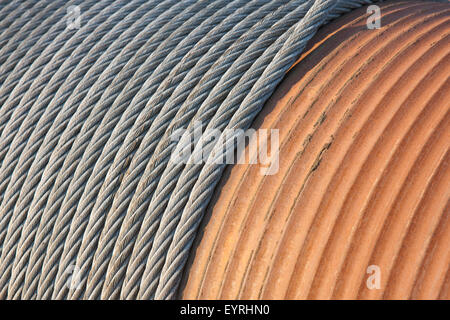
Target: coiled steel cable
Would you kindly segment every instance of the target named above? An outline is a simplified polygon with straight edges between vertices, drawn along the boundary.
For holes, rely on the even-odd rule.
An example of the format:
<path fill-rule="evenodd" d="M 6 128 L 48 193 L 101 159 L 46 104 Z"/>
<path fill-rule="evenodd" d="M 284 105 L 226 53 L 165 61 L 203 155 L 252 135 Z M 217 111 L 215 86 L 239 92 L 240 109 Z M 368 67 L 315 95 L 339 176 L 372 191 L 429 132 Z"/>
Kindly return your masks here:
<path fill-rule="evenodd" d="M 171 140 L 171 134 L 181 127 L 193 131 L 196 123 L 202 122 L 202 129 L 246 129 L 318 28 L 329 20 L 371 1 L 301 0 L 173 0 L 32 1 L 8 1 L 0 9 L 0 297 L 12 299 L 99 299 L 168 299 L 175 298 L 181 275 L 200 221 L 224 166 L 211 162 L 223 145 L 211 142 L 211 158 L 203 164 L 172 163 L 169 158 L 177 148 L 194 148 L 193 158 L 201 151 L 195 143 L 184 145 Z M 67 14 L 71 6 L 78 6 L 82 15 L 79 29 L 67 28 Z"/>

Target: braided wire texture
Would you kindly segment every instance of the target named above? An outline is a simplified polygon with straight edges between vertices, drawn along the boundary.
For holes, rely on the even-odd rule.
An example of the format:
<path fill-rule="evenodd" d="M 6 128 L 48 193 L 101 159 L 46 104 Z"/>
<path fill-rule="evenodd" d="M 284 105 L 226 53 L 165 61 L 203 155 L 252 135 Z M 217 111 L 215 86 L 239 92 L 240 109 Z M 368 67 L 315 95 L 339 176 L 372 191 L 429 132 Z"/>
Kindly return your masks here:
<path fill-rule="evenodd" d="M 374 1 L 366 0 L 42 0 L 0 1 L 0 299 L 173 299 L 177 297 L 177 288 L 201 219 L 225 165 L 213 160 L 228 140 L 204 138 L 212 152 L 205 163 L 174 163 L 169 160 L 174 151 L 183 148 L 193 148 L 192 158 L 201 151 L 194 141 L 187 145 L 171 140 L 171 134 L 182 127 L 192 131 L 199 121 L 205 129 L 246 129 L 320 26 L 344 13 Z M 75 6 L 80 11 L 79 28 L 68 27 L 69 13 Z"/>

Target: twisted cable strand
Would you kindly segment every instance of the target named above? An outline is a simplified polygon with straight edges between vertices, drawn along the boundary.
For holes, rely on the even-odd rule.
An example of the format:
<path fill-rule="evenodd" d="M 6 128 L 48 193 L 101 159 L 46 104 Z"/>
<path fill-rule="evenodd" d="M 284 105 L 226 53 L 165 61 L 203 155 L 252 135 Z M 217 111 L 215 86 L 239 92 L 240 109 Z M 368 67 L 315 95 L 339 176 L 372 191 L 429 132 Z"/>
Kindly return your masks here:
<path fill-rule="evenodd" d="M 0 119 L 5 120 L 6 126 L 2 133 L 0 140 L 0 160 L 3 160 L 0 172 L 0 201 L 5 203 L 4 194 L 10 184 L 10 180 L 19 157 L 25 145 L 23 138 L 33 131 L 33 123 L 39 120 L 33 113 L 28 114 L 28 111 L 36 100 L 39 93 L 45 86 L 47 78 L 42 78 L 38 76 L 42 71 L 45 76 L 50 78 L 58 69 L 68 55 L 68 53 L 60 55 L 56 58 L 50 53 L 62 46 L 70 52 L 78 43 L 67 42 L 66 33 L 62 33 L 54 42 L 48 42 L 50 38 L 45 35 L 42 40 L 37 42 L 27 53 L 27 56 L 22 60 L 16 68 L 23 62 L 26 65 L 33 61 L 30 68 L 25 72 L 20 81 L 14 88 L 0 110 Z M 0 220 L 0 245 L 2 245 L 10 218 L 10 214 L 2 214 Z M 66 23 L 61 21 L 55 24 L 55 29 L 65 30 L 61 26 Z M 43 55 L 39 55 L 36 61 L 35 48 L 38 52 L 44 47 Z M 4 84 L 0 89 L 8 92 L 9 86 Z M 45 111 L 42 109 L 37 111 L 41 114 Z M 17 132 L 21 132 L 20 136 L 16 138 Z M 28 91 L 23 89 L 28 87 L 32 88 Z M 10 151 L 10 145 L 15 146 Z M 17 141 L 19 141 L 17 145 L 12 144 Z M 16 88 L 19 92 L 16 97 Z M 8 115 L 14 111 L 11 117 Z M 11 75 L 17 74 L 14 71 Z M 47 63 L 52 59 L 52 63 Z M 32 111 L 36 112 L 36 108 Z"/>
<path fill-rule="evenodd" d="M 157 90 L 155 85 L 149 87 L 153 78 L 163 79 L 170 70 L 169 65 L 161 65 L 162 61 L 166 59 L 171 63 L 175 63 L 181 59 L 179 52 L 172 49 L 177 47 L 187 34 L 197 27 L 198 23 L 191 23 L 195 21 L 207 19 L 207 15 L 201 14 L 200 10 L 204 7 L 212 13 L 217 8 L 208 1 L 196 2 L 194 10 L 195 14 L 183 23 L 183 27 L 173 34 L 161 45 L 159 50 L 152 53 L 149 63 L 145 65 L 139 76 L 138 84 L 147 79 L 131 101 L 123 101 L 119 102 L 130 104 L 122 116 L 124 122 L 117 125 L 101 154 L 96 160 L 92 175 L 88 177 L 85 190 L 80 190 L 79 185 L 73 190 L 82 195 L 79 204 L 73 208 L 75 215 L 67 241 L 72 244 L 63 254 L 56 279 L 55 295 L 65 296 L 67 287 L 64 282 L 70 275 L 64 273 L 67 267 L 75 262 L 82 240 L 79 235 L 83 234 L 89 220 L 94 221 L 89 217 L 96 199 L 102 185 L 109 186 L 111 182 L 109 176 L 106 176 L 111 165 L 113 171 L 109 174 L 114 177 L 116 172 L 121 175 L 123 164 L 128 162 L 133 154 L 133 148 L 137 147 L 143 131 L 147 130 L 150 123 L 157 110 L 144 110 L 146 99 Z M 188 50 L 188 47 L 183 47 L 179 50 Z M 79 199 L 73 199 L 71 206 Z M 128 140 L 123 142 L 126 136 Z M 82 170 L 81 174 L 86 175 Z M 129 139 L 130 135 L 134 137 Z M 145 112 L 138 113 L 142 110 Z"/>
<path fill-rule="evenodd" d="M 9 33 L 9 27 L 3 36 L 7 37 L 6 38 L 7 43 L 1 47 L 0 56 L 0 104 L 4 105 L 6 101 L 16 98 L 11 108 L 3 107 L 0 111 L 0 134 L 2 134 L 5 127 L 14 111 L 20 110 L 17 104 L 30 85 L 28 79 L 36 79 L 39 73 L 32 74 L 30 78 L 23 75 L 28 73 L 29 68 L 33 63 L 36 58 L 44 59 L 49 56 L 42 52 L 54 36 L 60 32 L 54 24 L 59 21 L 65 13 L 63 8 L 57 8 L 57 6 L 62 4 L 62 1 L 56 1 L 42 8 L 45 2 L 41 2 L 41 6 L 33 7 L 34 10 L 27 11 L 21 19 L 15 20 Z M 0 164 L 3 159 L 6 149 L 7 143 L 2 143 L 5 147 L 0 148 Z M 17 28 L 12 27 L 17 24 Z"/>
<path fill-rule="evenodd" d="M 35 190 L 41 182 L 40 177 L 57 143 L 60 136 L 77 137 L 80 129 L 87 119 L 105 86 L 111 83 L 114 73 L 109 69 L 115 64 L 110 61 L 117 56 L 132 37 L 136 36 L 151 20 L 150 13 L 151 3 L 141 3 L 145 5 L 132 13 L 127 21 L 135 23 L 136 28 L 129 28 L 128 24 L 116 26 L 117 31 L 109 33 L 108 37 L 115 38 L 111 46 L 107 48 L 78 84 L 53 123 L 36 158 L 39 162 L 34 162 L 25 182 L 19 200 L 22 198 L 24 202 L 18 201 L 19 212 L 27 212 L 32 198 L 36 198 Z M 26 260 L 28 256 L 41 215 L 38 211 L 26 220 L 27 232 L 23 233 L 19 243 L 21 250 L 17 251 L 14 267 L 18 275 L 13 275 L 16 287 L 13 291 L 18 293 L 23 276 Z M 48 179 L 54 180 L 54 175 L 44 180 L 49 188 Z M 139 16 L 145 13 L 141 18 L 135 21 L 134 16 Z M 36 194 L 47 193 L 48 189 Z M 53 169 L 56 161 L 51 161 Z M 31 139 L 33 145 L 38 144 Z M 89 91 L 85 99 L 85 92 Z M 120 56 L 127 57 L 126 53 Z M 68 133 L 64 130 L 69 127 Z M 80 78 L 76 72 L 75 77 Z M 21 197 L 25 190 L 25 196 Z M 129 54 L 136 52 L 132 50 Z M 96 113 L 96 118 L 100 115 Z M 42 175 L 43 179 L 47 177 Z"/>
<path fill-rule="evenodd" d="M 88 178 L 90 163 L 94 164 L 102 150 L 104 138 L 101 135 L 111 134 L 111 130 L 115 127 L 114 121 L 122 115 L 121 106 L 127 102 L 140 86 L 141 81 L 138 80 L 145 78 L 149 71 L 153 71 L 151 67 L 145 60 L 152 51 L 152 47 L 157 48 L 163 39 L 151 37 L 147 44 L 151 44 L 150 48 L 144 47 L 137 53 L 136 58 L 127 63 L 128 68 L 122 70 L 114 83 L 123 87 L 123 82 L 129 79 L 139 66 L 137 73 L 133 76 L 132 80 L 136 78 L 136 81 L 129 81 L 127 86 L 118 97 L 118 100 L 108 99 L 102 103 L 99 107 L 108 111 L 99 128 L 92 138 L 92 128 L 87 132 L 83 133 L 80 138 L 75 141 L 75 147 L 71 148 L 67 159 L 76 160 L 74 156 L 78 157 L 82 156 L 85 161 L 81 161 L 81 166 L 75 168 L 72 162 L 65 162 L 69 167 L 69 172 L 63 169 L 58 174 L 56 185 L 62 187 L 56 189 L 56 193 L 51 193 L 59 198 L 63 197 L 66 189 L 69 188 L 65 198 L 70 202 L 65 201 L 62 205 L 62 210 L 58 211 L 61 204 L 58 200 L 57 204 L 50 202 L 49 212 L 45 212 L 44 216 L 53 216 L 58 213 L 58 218 L 50 242 L 50 249 L 47 253 L 46 257 L 46 261 L 51 261 L 47 264 L 44 260 L 43 275 L 40 284 L 41 289 L 37 291 L 48 294 L 54 289 L 52 283 L 49 279 L 53 278 L 58 268 L 58 264 L 53 262 L 59 259 L 73 214 L 66 211 L 67 206 L 73 207 L 74 202 L 78 201 L 77 195 L 71 197 L 72 191 L 79 192 L 83 190 L 80 186 L 84 186 L 83 180 L 79 181 L 77 180 Z M 166 11 L 176 1 L 167 1 L 157 6 L 152 14 L 157 17 L 164 12 L 171 13 L 179 13 L 178 9 Z M 149 32 L 156 29 L 167 22 L 167 16 L 163 19 L 156 19 L 148 25 L 152 27 L 146 31 Z M 89 144 L 87 155 L 89 158 L 86 159 L 86 154 L 80 153 L 80 149 L 83 150 L 88 142 Z M 75 178 L 67 187 L 67 179 L 75 173 Z M 95 124 L 94 119 L 88 119 L 87 123 Z M 113 106 L 109 103 L 114 100 Z M 76 169 L 81 171 L 72 172 Z M 168 28 L 163 28 L 164 32 Z M 94 113 L 94 118 L 98 113 Z M 54 199 L 51 195 L 49 199 Z M 132 84 L 135 88 L 128 85 Z M 82 176 L 77 178 L 80 173 Z M 74 188 L 70 188 L 74 184 Z"/>
<path fill-rule="evenodd" d="M 171 3 L 163 3 L 146 12 L 140 20 L 145 27 L 123 50 L 104 71 L 86 97 L 81 103 L 80 109 L 88 108 L 92 104 L 96 105 L 85 121 L 79 121 L 82 126 L 81 131 L 74 140 L 73 132 L 66 130 L 59 141 L 55 151 L 51 156 L 49 162 L 52 166 L 47 166 L 43 174 L 43 178 L 31 205 L 30 211 L 35 215 L 42 215 L 26 273 L 25 285 L 28 293 L 22 298 L 29 298 L 35 290 L 51 233 L 51 228 L 55 223 L 57 215 L 55 210 L 46 210 L 45 205 L 51 204 L 52 209 L 59 208 L 62 200 L 62 195 L 71 179 L 84 151 L 91 140 L 98 141 L 102 144 L 108 138 L 111 131 L 123 111 L 121 108 L 110 108 L 111 104 L 126 84 L 129 77 L 149 55 L 149 50 L 141 50 L 156 45 L 162 41 L 162 37 L 154 37 L 156 31 L 164 27 L 172 18 L 170 10 L 164 16 L 158 16 L 169 8 Z M 92 137 L 97 131 L 102 135 L 97 139 Z M 75 114 L 71 119 L 84 120 Z M 177 25 L 175 20 L 172 25 Z M 69 123 L 68 128 L 72 127 Z"/>
<path fill-rule="evenodd" d="M 58 89 L 52 101 L 66 100 L 86 71 L 97 59 L 104 50 L 121 31 L 114 33 L 109 33 L 108 27 L 115 26 L 114 21 L 122 20 L 123 16 L 119 10 L 118 13 L 109 17 L 111 24 L 93 24 L 98 27 L 83 41 L 83 45 L 78 46 L 70 57 L 64 61 L 61 67 L 49 81 L 41 93 L 20 125 L 19 131 L 12 142 L 15 147 L 12 154 L 8 153 L 2 166 L 3 172 L 13 172 L 11 182 L 6 189 L 5 196 L 8 200 L 3 203 L 0 215 L 13 217 L 8 225 L 8 231 L 1 257 L 0 273 L 1 295 L 6 291 L 6 278 L 9 276 L 15 254 L 15 250 L 20 237 L 21 228 L 27 215 L 27 210 L 16 203 L 18 198 L 20 201 L 19 193 L 26 196 L 29 188 L 27 184 L 23 185 L 27 173 L 34 159 L 34 155 L 41 143 L 50 124 L 58 126 L 60 121 L 59 116 L 54 119 L 62 104 L 57 103 L 54 109 L 52 103 L 47 104 L 50 94 L 46 97 L 43 93 L 53 92 Z M 123 8 L 124 13 L 134 10 L 132 2 Z M 31 89 L 25 94 L 35 97 L 34 91 Z M 105 40 L 100 46 L 97 41 L 105 35 Z M 13 171 L 16 163 L 19 163 L 21 170 Z M 39 176 L 33 175 L 30 179 L 38 180 Z M 60 81 L 67 84 L 60 87 Z M 26 146 L 30 146 L 32 150 L 27 150 Z M 68 107 L 71 103 L 67 103 L 63 106 Z M 76 69 L 79 64 L 81 70 Z M 12 209 L 16 213 L 11 215 Z M 9 181 L 5 177 L 4 182 Z M 70 111 L 69 116 L 74 113 Z M 103 14 L 97 17 L 104 17 Z M 39 87 L 34 90 L 39 91 Z"/>
<path fill-rule="evenodd" d="M 34 6 L 39 1 L 34 0 L 33 1 L 21 2 L 18 6 L 17 3 L 11 2 L 2 5 L 0 9 L 0 36 L 3 40 L 0 43 L 1 48 L 4 44 L 4 38 L 2 35 L 6 32 L 10 32 L 9 28 L 10 28 L 13 23 L 25 12 Z"/>
<path fill-rule="evenodd" d="M 258 30 L 253 28 L 248 29 L 260 16 L 252 14 L 229 32 L 216 44 L 209 50 L 209 54 L 203 57 L 189 73 L 167 101 L 164 107 L 152 125 L 148 133 L 144 138 L 140 148 L 144 150 L 144 159 L 150 158 L 146 168 L 139 164 L 139 157 L 133 158 L 129 171 L 140 173 L 126 175 L 121 186 L 125 186 L 114 200 L 113 210 L 119 210 L 119 214 L 126 214 L 124 221 L 121 225 L 120 232 L 117 241 L 113 236 L 110 228 L 105 226 L 104 230 L 108 230 L 110 237 L 107 241 L 112 244 L 106 249 L 113 250 L 112 246 L 115 240 L 114 252 L 107 270 L 107 282 L 103 288 L 111 292 L 113 285 L 115 297 L 117 297 L 124 275 L 138 229 L 141 223 L 153 189 L 153 183 L 155 171 L 150 168 L 161 167 L 162 162 L 160 155 L 171 151 L 170 133 L 191 119 L 194 109 L 190 102 L 194 96 L 188 96 L 190 91 L 196 92 L 199 87 L 204 88 L 212 83 L 216 83 L 219 79 L 219 71 L 214 66 L 220 66 L 224 64 L 215 64 L 208 70 L 209 65 L 208 61 L 214 62 L 219 56 L 219 61 L 226 57 L 234 56 L 231 50 L 234 45 L 227 50 L 227 54 L 223 55 L 217 48 L 236 40 L 235 35 L 240 34 L 239 30 L 247 30 L 246 34 L 257 38 Z M 268 11 L 264 12 L 264 6 L 261 13 L 265 15 L 274 8 L 272 3 L 266 5 Z M 241 53 L 245 47 L 242 42 L 238 42 L 241 46 Z M 130 292 L 123 295 L 129 298 L 133 296 Z M 136 193 L 128 191 L 135 189 L 137 183 L 137 189 Z M 102 252 L 104 259 L 108 258 L 107 254 Z M 171 123 L 165 131 L 167 121 Z M 210 82 L 199 80 L 204 73 L 203 79 Z M 135 178 L 143 174 L 139 180 Z M 131 203 L 129 209 L 128 206 L 132 196 Z M 171 121 L 174 115 L 177 111 L 175 118 Z M 184 121 L 177 121 L 182 117 Z M 146 145 L 145 150 L 141 147 Z M 178 107 L 182 102 L 182 106 Z"/>
<path fill-rule="evenodd" d="M 122 173 L 115 171 L 109 171 L 105 181 L 100 190 L 89 218 L 89 222 L 86 229 L 76 263 L 82 270 L 90 270 L 92 261 L 91 248 L 97 245 L 101 230 L 104 228 L 105 212 L 109 212 L 114 193 L 123 181 L 123 177 L 119 180 Z M 219 1 L 208 7 L 214 13 L 207 18 L 190 33 L 169 55 L 165 61 L 157 66 L 168 70 L 175 69 L 180 60 L 184 56 L 189 55 L 190 59 L 195 61 L 195 56 L 191 53 L 196 44 L 201 41 L 210 30 L 214 30 L 219 23 L 228 16 L 234 13 L 246 1 L 238 0 L 233 1 Z M 160 73 L 156 73 L 147 80 L 148 87 L 157 94 L 160 90 L 153 90 L 153 88 L 159 88 L 162 80 Z M 82 294 L 84 289 L 86 276 L 82 278 L 79 289 L 73 291 L 78 295 Z M 159 106 L 148 103 L 146 104 L 159 113 Z M 138 155 L 139 147 L 133 155 L 134 160 Z M 170 77 L 170 73 L 165 77 Z M 150 96 L 148 101 L 152 101 Z M 118 185 L 116 181 L 121 181 Z M 113 173 L 112 178 L 110 173 Z"/>
<path fill-rule="evenodd" d="M 154 105 L 163 107 L 147 133 L 152 133 L 150 144 L 147 134 L 144 138 L 136 153 L 113 201 L 112 208 L 106 218 L 105 226 L 99 240 L 99 245 L 94 256 L 93 265 L 88 279 L 90 287 L 88 291 L 88 297 L 94 297 L 92 291 L 96 290 L 95 297 L 99 294 L 103 281 L 102 277 L 110 259 L 117 239 L 115 234 L 120 231 L 121 226 L 127 226 L 126 222 L 122 223 L 129 203 L 138 183 L 145 178 L 139 179 L 145 166 L 139 163 L 139 160 L 146 163 L 155 152 L 155 145 L 161 137 L 178 107 L 179 103 L 173 104 L 169 103 L 173 96 L 167 97 L 172 93 L 181 92 L 185 99 L 190 88 L 198 82 L 200 78 L 208 68 L 224 51 L 229 45 L 235 41 L 237 32 L 235 31 L 229 41 L 223 40 L 230 34 L 229 30 L 240 20 L 248 17 L 246 13 L 253 11 L 263 3 L 259 1 L 253 1 L 241 9 L 241 14 L 232 15 L 226 18 L 222 23 L 212 30 L 193 48 L 192 53 L 186 55 L 182 62 L 175 67 L 157 90 L 162 94 L 152 96 L 147 105 Z M 117 282 L 123 277 L 123 270 L 119 271 L 114 270 L 105 274 L 114 276 Z M 119 286 L 115 282 L 116 296 L 117 298 Z M 219 28 L 224 29 L 224 32 L 215 31 Z M 152 130 L 154 126 L 158 130 Z M 223 41 L 217 42 L 218 38 Z M 206 50 L 210 55 L 205 54 Z M 186 77 L 182 78 L 185 73 Z M 193 78 L 189 77 L 193 74 Z"/>

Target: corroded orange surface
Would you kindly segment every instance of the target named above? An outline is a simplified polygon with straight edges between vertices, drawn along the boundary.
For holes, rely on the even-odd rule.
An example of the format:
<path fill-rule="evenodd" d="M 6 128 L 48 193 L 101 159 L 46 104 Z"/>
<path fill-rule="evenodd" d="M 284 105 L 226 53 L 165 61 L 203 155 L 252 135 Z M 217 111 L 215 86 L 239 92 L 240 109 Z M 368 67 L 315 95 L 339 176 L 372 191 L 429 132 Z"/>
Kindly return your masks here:
<path fill-rule="evenodd" d="M 180 296 L 189 299 L 409 299 L 450 299 L 450 293 L 450 70 L 450 6 L 446 4 L 404 1 L 381 4 L 381 29 L 368 30 L 366 8 L 362 8 L 342 17 L 321 30 L 311 42 L 308 48 L 268 102 L 253 127 L 279 130 L 280 148 L 278 174 L 263 176 L 258 165 L 235 165 L 228 168 L 215 194 L 191 257 Z M 372 264 L 379 268 L 380 288 L 368 288 L 367 281 L 372 274 L 367 271 Z"/>

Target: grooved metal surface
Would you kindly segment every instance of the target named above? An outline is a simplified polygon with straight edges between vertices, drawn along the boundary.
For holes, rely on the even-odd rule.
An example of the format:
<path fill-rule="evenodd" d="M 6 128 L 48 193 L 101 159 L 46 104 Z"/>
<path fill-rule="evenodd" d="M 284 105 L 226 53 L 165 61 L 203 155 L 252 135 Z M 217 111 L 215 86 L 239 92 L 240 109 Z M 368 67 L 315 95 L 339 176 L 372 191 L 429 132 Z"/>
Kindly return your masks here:
<path fill-rule="evenodd" d="M 424 2 L 388 2 L 381 4 L 382 28 L 367 30 L 365 9 L 359 9 L 331 23 L 320 30 L 269 100 L 252 126 L 257 129 L 278 129 L 280 138 L 279 171 L 276 175 L 266 176 L 260 174 L 261 165 L 233 165 L 226 170 L 212 200 L 194 248 L 180 296 L 185 299 L 450 299 L 450 289 L 450 6 L 446 4 L 428 4 Z M 380 288 L 368 287 L 370 266 L 379 268 Z"/>

